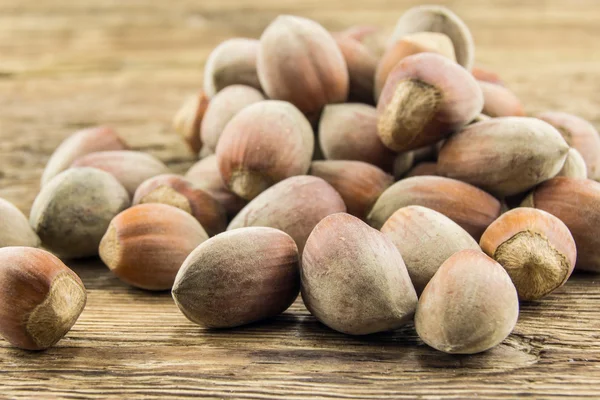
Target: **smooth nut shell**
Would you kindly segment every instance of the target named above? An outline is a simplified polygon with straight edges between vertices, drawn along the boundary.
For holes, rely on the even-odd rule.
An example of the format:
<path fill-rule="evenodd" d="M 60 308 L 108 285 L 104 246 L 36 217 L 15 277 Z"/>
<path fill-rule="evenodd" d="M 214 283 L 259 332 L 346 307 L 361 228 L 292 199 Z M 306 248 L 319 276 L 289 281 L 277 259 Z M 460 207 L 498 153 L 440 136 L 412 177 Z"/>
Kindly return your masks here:
<path fill-rule="evenodd" d="M 327 182 L 340 194 L 346 205 L 348 213 L 364 220 L 373 205 L 382 192 L 386 190 L 393 182 L 393 177 L 375 166 L 359 161 L 313 161 L 311 167 L 310 174 L 322 178 Z"/>
<path fill-rule="evenodd" d="M 568 153 L 564 164 L 557 176 L 562 176 L 577 179 L 587 179 L 587 166 L 583 158 L 579 152 L 575 148 L 570 148 Z"/>
<path fill-rule="evenodd" d="M 204 89 L 209 97 L 212 98 L 219 92 L 228 86 L 237 84 L 246 85 L 261 91 L 261 87 L 256 70 L 256 64 L 259 45 L 259 40 L 240 38 L 234 38 L 225 41 L 218 45 L 210 54 L 207 60 L 204 70 Z"/>
<path fill-rule="evenodd" d="M 76 258 L 93 256 L 98 254 L 98 245 L 113 217 L 130 205 L 130 198 L 124 187 L 109 173 L 93 168 L 71 168 L 58 175 L 45 185 L 34 201 L 30 215 L 30 224 L 42 241 L 44 247 L 66 258 Z"/>
<path fill-rule="evenodd" d="M 344 201 L 335 189 L 321 178 L 310 176 L 297 176 L 285 180 L 273 186 L 262 193 L 241 210 L 237 216 L 229 223 L 228 230 L 251 226 L 264 226 L 279 229 L 290 235 L 295 241 L 301 254 L 307 239 L 313 229 L 322 219 L 331 214 L 346 211 L 346 207 Z"/>
<path fill-rule="evenodd" d="M 15 206 L 7 200 L 0 198 L 0 248 L 4 247 L 13 246 L 38 247 L 40 244 L 40 239 L 32 229 L 26 216 Z"/>
<path fill-rule="evenodd" d="M 410 152 L 399 153 L 396 157 L 394 161 L 393 173 L 395 180 L 401 179 L 412 167 L 414 163 L 415 156 L 413 151 L 408 151 Z"/>
<path fill-rule="evenodd" d="M 108 151 L 104 152 L 97 152 L 81 157 L 74 161 L 71 167 L 90 167 L 102 170 L 111 174 L 122 184 L 131 196 L 133 196 L 137 188 L 141 183 L 150 178 L 162 174 L 169 173 L 168 169 L 161 161 L 149 154 L 137 151 Z"/>
<path fill-rule="evenodd" d="M 275 316 L 286 310 L 296 299 L 300 288 L 298 252 L 296 245 L 290 236 L 276 229 L 261 227 L 250 227 L 223 233 L 212 238 L 197 247 L 184 262 L 177 276 L 172 293 L 178 307 L 189 320 L 203 326 L 211 328 L 224 328 L 235 327 Z"/>
<path fill-rule="evenodd" d="M 438 176 L 437 169 L 437 162 L 421 162 L 413 167 L 412 169 L 408 171 L 404 177 L 406 178 L 418 176 Z"/>
<path fill-rule="evenodd" d="M 335 39 L 345 59 L 348 68 L 349 82 L 349 87 L 348 102 L 356 102 L 368 104 L 374 104 L 374 78 L 377 65 L 377 58 L 360 42 L 351 38 L 337 35 L 336 34 Z"/>
<path fill-rule="evenodd" d="M 569 147 L 558 131 L 549 124 L 538 119 L 521 117 L 504 117 L 489 120 L 470 125 L 447 140 L 438 156 L 438 172 L 442 175 L 467 182 L 500 196 L 510 196 L 527 191 L 536 185 L 557 175 L 565 162 Z"/>
<path fill-rule="evenodd" d="M 235 116 L 226 127 L 220 138 L 216 153 L 220 172 L 223 179 L 232 192 L 249 201 L 272 185 L 292 176 L 306 174 L 310 166 L 314 148 L 314 135 L 311 125 L 301 112 L 290 103 L 279 101 L 264 101 L 247 106 Z"/>
<path fill-rule="evenodd" d="M 512 91 L 500 85 L 482 81 L 478 81 L 484 97 L 484 106 L 482 112 L 485 115 L 493 118 L 511 116 L 524 116 L 525 114 L 522 103 Z"/>
<path fill-rule="evenodd" d="M 387 32 L 386 32 L 375 26 L 365 25 L 354 25 L 340 32 L 337 32 L 335 36 L 347 37 L 358 41 L 361 43 L 378 59 L 384 54 L 386 46 Z"/>
<path fill-rule="evenodd" d="M 201 136 L 200 127 L 209 103 L 209 100 L 204 91 L 200 91 L 200 93 L 187 98 L 182 106 L 177 112 L 173 120 L 173 129 L 182 136 L 192 151 L 198 153 L 203 147 Z"/>
<path fill-rule="evenodd" d="M 418 206 L 409 206 L 400 209 L 393 214 L 381 228 L 381 232 L 387 235 L 398 249 L 405 263 L 412 282 L 417 293 L 420 294 L 442 264 L 451 256 L 459 251 L 468 249 L 475 250 L 480 250 L 479 245 L 470 234 L 450 219 L 442 214 L 429 208 Z"/>
<path fill-rule="evenodd" d="M 41 350 L 50 347 L 59 341 L 72 327 L 85 307 L 86 299 L 86 290 L 79 277 L 52 254 L 43 250 L 25 247 L 5 247 L 0 250 L 0 281 L 2 285 L 0 292 L 0 334 L 14 346 L 29 350 Z"/>
<path fill-rule="evenodd" d="M 569 229 L 575 240 L 577 251 L 576 269 L 585 271 L 600 272 L 600 236 L 596 232 L 600 222 L 600 183 L 590 180 L 575 179 L 563 177 L 556 177 L 537 186 L 523 203 L 523 207 L 534 207 L 545 211 L 559 218 Z"/>
<path fill-rule="evenodd" d="M 183 177 L 172 174 L 165 174 L 148 179 L 139 186 L 135 193 L 133 201 L 133 205 L 148 203 L 160 203 L 170 205 L 181 209 L 193 215 L 211 237 L 225 230 L 227 225 L 227 219 L 225 211 L 219 202 L 212 197 L 208 192 L 196 187 L 189 181 Z"/>
<path fill-rule="evenodd" d="M 63 141 L 56 149 L 48 161 L 42 175 L 41 182 L 42 186 L 49 182 L 53 178 L 61 172 L 69 168 L 73 161 L 84 155 L 100 151 L 125 150 L 127 146 L 114 130 L 108 127 L 95 127 L 77 131 Z"/>
<path fill-rule="evenodd" d="M 490 225 L 483 235 L 480 242 L 483 251 L 502 265 L 507 271 L 516 287 L 521 300 L 534 300 L 544 297 L 565 283 L 570 276 L 575 266 L 577 252 L 574 240 L 566 225 L 556 217 L 544 211 L 531 208 L 516 208 L 505 213 Z"/>
<path fill-rule="evenodd" d="M 495 72 L 488 69 L 488 68 L 477 65 L 473 67 L 471 72 L 475 78 L 479 81 L 487 82 L 492 83 L 498 85 L 504 86 L 503 82 L 499 75 Z"/>
<path fill-rule="evenodd" d="M 119 279 L 131 285 L 148 290 L 166 290 L 171 288 L 181 265 L 188 255 L 201 243 L 208 239 L 207 233 L 193 216 L 175 207 L 163 204 L 154 203 L 133 206 L 116 216 L 111 222 L 100 244 L 99 250 L 100 258 Z"/>
<path fill-rule="evenodd" d="M 348 96 L 349 82 L 348 69 L 343 55 L 330 33 L 316 22 L 305 18 L 286 15 L 280 15 L 265 30 L 261 36 L 257 64 L 258 75 L 262 86 L 268 98 L 289 101 L 306 114 L 318 113 L 326 104 L 345 102 Z"/>
<path fill-rule="evenodd" d="M 419 300 L 415 317 L 415 328 L 420 338 L 428 345 L 443 352 L 455 354 L 472 354 L 485 351 L 501 343 L 513 330 L 519 314 L 519 304 L 516 290 L 505 270 L 496 262 L 480 251 L 472 250 L 464 250 L 455 254 L 442 264 L 423 292 Z"/>
<path fill-rule="evenodd" d="M 390 330 L 398 328 L 411 320 L 415 310 L 417 297 L 400 254 L 391 241 L 385 236 L 349 214 L 340 213 L 327 216 L 315 227 L 308 240 L 303 254 L 301 271 L 302 297 L 307 308 L 318 320 L 333 329 L 346 334 L 361 335 Z"/>

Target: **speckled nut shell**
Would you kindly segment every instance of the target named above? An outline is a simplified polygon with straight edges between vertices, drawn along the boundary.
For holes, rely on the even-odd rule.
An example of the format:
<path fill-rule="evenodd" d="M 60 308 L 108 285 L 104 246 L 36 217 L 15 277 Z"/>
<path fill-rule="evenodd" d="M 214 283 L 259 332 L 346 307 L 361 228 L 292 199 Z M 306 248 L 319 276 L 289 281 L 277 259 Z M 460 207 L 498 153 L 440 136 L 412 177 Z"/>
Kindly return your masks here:
<path fill-rule="evenodd" d="M 514 93 L 508 89 L 500 85 L 481 81 L 477 81 L 482 90 L 484 98 L 484 105 L 482 113 L 493 118 L 511 116 L 524 116 L 525 114 L 522 103 Z"/>
<path fill-rule="evenodd" d="M 209 103 L 209 100 L 204 91 L 200 91 L 198 94 L 188 97 L 176 114 L 173 120 L 173 129 L 180 134 L 194 153 L 201 151 L 203 147 L 200 129 L 203 118 Z"/>
<path fill-rule="evenodd" d="M 40 244 L 40 239 L 31 227 L 27 218 L 19 209 L 7 200 L 0 198 L 0 248 L 4 247 L 13 246 L 38 247 Z"/>

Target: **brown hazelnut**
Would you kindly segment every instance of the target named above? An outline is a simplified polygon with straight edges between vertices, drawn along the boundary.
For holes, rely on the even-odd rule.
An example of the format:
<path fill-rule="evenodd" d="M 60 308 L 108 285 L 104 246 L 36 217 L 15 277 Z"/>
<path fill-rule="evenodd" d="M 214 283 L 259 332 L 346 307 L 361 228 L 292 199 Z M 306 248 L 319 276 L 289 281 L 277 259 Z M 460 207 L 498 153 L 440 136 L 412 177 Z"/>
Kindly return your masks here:
<path fill-rule="evenodd" d="M 181 311 L 190 321 L 209 328 L 225 328 L 234 327 L 276 316 L 286 310 L 298 296 L 300 286 L 298 250 L 292 238 L 283 232 L 276 229 L 263 227 L 249 227 L 222 233 L 206 241 L 196 248 L 184 262 L 177 276 L 172 292 L 175 302 Z"/>
<path fill-rule="evenodd" d="M 176 114 L 173 120 L 173 129 L 182 136 L 192 151 L 197 153 L 203 149 L 203 144 L 201 138 L 200 126 L 209 103 L 209 100 L 204 91 L 200 91 L 198 94 L 188 97 Z"/>
<path fill-rule="evenodd" d="M 261 91 L 261 88 L 256 69 L 256 64 L 259 45 L 259 40 L 240 38 L 234 38 L 225 41 L 218 45 L 210 54 L 207 60 L 204 70 L 204 89 L 209 97 L 212 98 L 219 92 L 228 86 L 237 84 L 246 85 Z"/>
<path fill-rule="evenodd" d="M 375 102 L 373 95 L 374 91 L 374 77 L 377 64 L 377 59 L 361 42 L 346 36 L 335 35 L 335 40 L 341 51 L 348 67 L 349 83 L 349 87 L 348 102 L 355 102 L 369 104 L 374 104 Z"/>
<path fill-rule="evenodd" d="M 453 354 L 472 354 L 485 351 L 501 343 L 515 327 L 519 312 L 518 296 L 510 277 L 500 265 L 480 251 L 472 250 L 463 250 L 453 255 L 442 264 L 423 292 L 419 300 L 415 316 L 415 328 L 420 338 L 428 345 L 440 351 Z"/>
<path fill-rule="evenodd" d="M 576 179 L 587 179 L 587 167 L 585 162 L 583 158 L 579 152 L 575 148 L 570 148 L 567 157 L 563 166 L 561 170 L 556 176 L 563 176 Z"/>
<path fill-rule="evenodd" d="M 265 93 L 272 99 L 289 101 L 306 114 L 318 113 L 326 104 L 343 102 L 348 98 L 349 82 L 348 69 L 342 53 L 330 33 L 316 22 L 305 18 L 283 15 L 278 17 L 269 25 L 261 36 L 257 64 L 258 75 Z"/>
<path fill-rule="evenodd" d="M 574 268 L 577 254 L 575 242 L 566 225 L 556 217 L 544 211 L 531 208 L 516 208 L 505 213 L 492 223 L 484 233 L 480 242 L 483 251 L 503 266 L 510 276 L 517 290 L 520 300 L 535 300 L 546 296 L 565 283 L 570 276 Z"/>
<path fill-rule="evenodd" d="M 175 207 L 163 204 L 154 203 L 137 205 L 130 208 L 117 215 L 112 221 L 100 243 L 99 250 L 100 258 L 117 277 L 130 285 L 149 290 L 166 290 L 171 288 L 180 267 L 188 255 L 201 243 L 208 239 L 207 233 L 193 216 Z"/>
<path fill-rule="evenodd" d="M 500 196 L 509 196 L 524 192 L 538 184 L 557 175 L 565 161 L 569 147 L 558 131 L 549 124 L 538 119 L 521 117 L 502 117 L 470 125 L 447 140 L 438 156 L 438 171 L 441 175 L 467 182 Z"/>
<path fill-rule="evenodd" d="M 220 138 L 216 153 L 220 172 L 224 182 L 235 194 L 249 201 L 272 185 L 291 176 L 306 174 L 310 166 L 314 147 L 314 135 L 311 125 L 300 111 L 290 103 L 279 101 L 264 101 L 248 106 L 238 113 L 227 125 Z"/>
<path fill-rule="evenodd" d="M 498 85 L 504 86 L 503 82 L 499 75 L 493 71 L 492 71 L 485 67 L 480 66 L 474 66 L 471 71 L 474 77 L 479 81 L 487 82 Z"/>
<path fill-rule="evenodd" d="M 183 177 L 172 174 L 164 174 L 148 179 L 141 184 L 136 191 L 133 200 L 133 205 L 149 203 L 160 203 L 173 206 L 188 212 L 198 220 L 209 236 L 213 236 L 225 230 L 227 225 L 227 219 L 225 211 L 219 202 L 211 196 L 208 192 L 196 187 L 189 181 Z"/>
<path fill-rule="evenodd" d="M 503 86 L 491 83 L 480 81 L 478 81 L 483 93 L 484 99 L 484 105 L 482 113 L 487 116 L 494 118 L 498 117 L 513 116 L 524 116 L 525 114 L 523 107 L 520 101 L 513 92 Z"/>
<path fill-rule="evenodd" d="M 577 249 L 577 256 L 576 269 L 585 271 L 600 272 L 600 235 L 597 235 L 595 230 L 600 224 L 600 183 L 590 180 L 557 177 L 543 183 L 534 189 L 521 206 L 532 207 L 546 211 L 560 219 L 569 229 L 575 241 Z"/>
<path fill-rule="evenodd" d="M 67 169 L 72 163 L 76 159 L 84 155 L 100 151 L 124 150 L 128 147 L 112 128 L 105 127 L 95 127 L 78 131 L 73 134 L 63 141 L 56 149 L 48 161 L 42 175 L 41 182 L 42 186 L 49 182 L 53 178 L 61 172 Z"/>
<path fill-rule="evenodd" d="M 361 43 L 378 59 L 384 54 L 386 46 L 387 34 L 377 27 L 366 25 L 356 25 L 335 34 L 337 36 L 347 37 L 358 41 Z"/>
<path fill-rule="evenodd" d="M 228 230 L 251 226 L 264 226 L 279 229 L 290 235 L 295 241 L 301 254 L 307 239 L 316 224 L 329 214 L 347 211 L 344 201 L 335 189 L 321 178 L 310 176 L 295 176 L 287 179 L 273 186 L 262 193 L 241 210 L 229 224 Z"/>
<path fill-rule="evenodd" d="M 404 177 L 405 178 L 413 177 L 418 176 L 438 176 L 437 169 L 437 162 L 421 162 L 413 167 L 412 169 L 408 171 Z"/>
<path fill-rule="evenodd" d="M 500 215 L 501 206 L 499 201 L 487 193 L 475 187 L 463 182 L 447 178 L 435 176 L 418 176 L 400 180 L 383 192 L 373 207 L 367 218 L 370 225 L 377 229 L 381 228 L 397 209 L 412 205 L 418 205 L 432 209 L 441 213 L 448 217 L 468 232 L 478 241 L 486 228 Z"/>
<path fill-rule="evenodd" d="M 386 236 L 349 214 L 339 213 L 324 218 L 315 228 L 308 239 L 303 255 L 301 270 L 302 297 L 307 308 L 320 322 L 337 331 L 348 334 L 361 335 L 396 329 L 411 321 L 418 300 L 402 258 L 395 246 Z"/>
<path fill-rule="evenodd" d="M 0 198 L 0 248 L 12 246 L 39 247 L 40 243 L 40 239 L 31 227 L 27 218 L 19 209 L 7 200 Z"/>
<path fill-rule="evenodd" d="M 78 276 L 53 255 L 43 250 L 25 247 L 5 247 L 0 249 L 0 280 L 2 287 L 0 294 L 0 334 L 14 346 L 28 350 L 43 350 L 56 344 L 72 327 L 85 307 L 86 299 L 86 290 Z"/>
<path fill-rule="evenodd" d="M 30 216 L 30 224 L 39 237 L 46 248 L 59 255 L 66 258 L 77 258 L 93 256 L 98 254 L 98 245 L 112 218 L 130 205 L 130 199 L 128 194 L 121 184 L 109 173 L 93 168 L 71 168 L 59 174 L 44 186 L 33 203 Z"/>
<path fill-rule="evenodd" d="M 388 188 L 393 182 L 393 177 L 375 166 L 363 162 L 357 161 L 329 160 L 331 161 L 313 161 L 311 167 L 310 174 L 322 178 L 327 182 L 340 194 L 346 205 L 348 213 L 364 220 L 368 212 L 382 192 Z"/>
<path fill-rule="evenodd" d="M 389 148 L 398 152 L 410 150 L 429 145 L 434 144 L 473 120 L 483 110 L 483 95 L 477 82 L 468 71 L 443 56 L 433 53 L 420 53 L 405 58 L 399 62 L 389 74 L 378 103 L 378 134 L 384 144 Z"/>
<path fill-rule="evenodd" d="M 470 234 L 450 219 L 442 214 L 429 208 L 418 206 L 409 206 L 397 210 L 386 222 L 381 229 L 381 232 L 387 235 L 398 249 L 402 256 L 417 294 L 420 294 L 442 264 L 451 256 L 459 251 L 467 249 L 480 250 L 479 245 Z"/>

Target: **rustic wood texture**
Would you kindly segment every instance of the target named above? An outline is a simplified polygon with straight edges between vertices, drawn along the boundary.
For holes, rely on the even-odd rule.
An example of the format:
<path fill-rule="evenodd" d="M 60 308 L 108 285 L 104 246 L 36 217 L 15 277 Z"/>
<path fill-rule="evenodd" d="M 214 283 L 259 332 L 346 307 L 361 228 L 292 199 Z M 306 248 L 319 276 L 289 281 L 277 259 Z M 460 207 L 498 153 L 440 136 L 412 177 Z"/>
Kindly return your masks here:
<path fill-rule="evenodd" d="M 187 321 L 177 309 L 168 293 L 153 294 L 122 285 L 98 260 L 70 264 L 81 277 L 89 291 L 88 305 L 73 329 L 56 347 L 42 353 L 21 352 L 0 339 L 0 398 L 65 396 L 71 398 L 187 397 L 192 396 L 257 399 L 299 398 L 510 398 L 521 397 L 548 398 L 558 396 L 599 398 L 600 394 L 600 275 L 577 274 L 566 286 L 543 301 L 523 305 L 517 329 L 502 345 L 482 355 L 450 356 L 432 350 L 419 341 L 412 326 L 396 332 L 356 338 L 334 332 L 314 321 L 299 301 L 279 318 L 238 329 L 215 331 L 204 330 Z M 226 38 L 237 36 L 257 37 L 270 20 L 282 12 L 312 17 L 334 31 L 359 22 L 391 28 L 403 10 L 420 2 L 395 0 L 258 0 L 250 1 L 216 0 L 125 1 L 67 0 L 0 0 L 0 194 L 27 213 L 37 192 L 42 169 L 57 143 L 78 128 L 104 123 L 116 127 L 134 147 L 156 154 L 176 171 L 184 171 L 194 159 L 179 137 L 172 133 L 170 119 L 186 95 L 194 92 L 202 83 L 202 66 L 210 49 Z M 600 6 L 597 0 L 459 0 L 438 2 L 452 7 L 472 28 L 477 44 L 477 61 L 498 71 L 525 103 L 529 113 L 553 108 L 576 113 L 600 126 L 600 23 Z"/>

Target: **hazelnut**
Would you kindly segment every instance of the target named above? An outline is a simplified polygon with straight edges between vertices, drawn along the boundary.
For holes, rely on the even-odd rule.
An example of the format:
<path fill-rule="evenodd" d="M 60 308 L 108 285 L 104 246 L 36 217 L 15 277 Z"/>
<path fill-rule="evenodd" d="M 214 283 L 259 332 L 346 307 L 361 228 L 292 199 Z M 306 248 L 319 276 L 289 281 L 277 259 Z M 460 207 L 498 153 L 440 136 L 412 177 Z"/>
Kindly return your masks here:
<path fill-rule="evenodd" d="M 377 112 L 375 108 L 369 105 L 356 103 L 350 104 L 327 105 L 322 114 L 319 124 L 319 142 L 325 158 L 331 160 L 350 160 L 363 161 L 377 166 L 386 171 L 392 170 L 396 154 L 384 146 L 377 134 Z"/>
<path fill-rule="evenodd" d="M 487 82 L 498 85 L 504 86 L 503 82 L 499 75 L 493 71 L 481 66 L 474 66 L 471 71 L 474 77 L 479 81 Z"/>
<path fill-rule="evenodd" d="M 482 113 L 493 118 L 497 117 L 514 116 L 523 116 L 525 115 L 522 104 L 513 92 L 503 86 L 491 83 L 481 81 L 477 81 L 483 93 L 484 101 L 484 105 Z"/>
<path fill-rule="evenodd" d="M 388 42 L 388 48 L 392 46 L 399 40 L 405 36 L 419 32 L 437 32 L 447 35 L 451 40 L 453 44 L 457 62 L 466 69 L 470 70 L 473 65 L 475 52 L 474 47 L 473 38 L 469 29 L 466 25 L 456 14 L 446 7 L 435 5 L 424 5 L 414 7 L 405 12 L 400 18 Z"/>
<path fill-rule="evenodd" d="M 575 148 L 570 148 L 565 161 L 563 167 L 557 176 L 563 176 L 571 178 L 580 179 L 587 179 L 587 166 L 583 158 L 579 152 Z"/>
<path fill-rule="evenodd" d="M 340 195 L 344 201 L 346 205 L 348 213 L 364 220 L 368 212 L 382 192 L 388 188 L 393 182 L 393 177 L 375 166 L 359 161 L 354 161 L 332 160 L 330 161 L 313 161 L 310 172 L 314 176 L 320 177 L 330 184 Z"/>
<path fill-rule="evenodd" d="M 438 176 L 437 171 L 437 162 L 421 162 L 413 167 L 412 169 L 408 171 L 404 177 L 405 178 L 413 177 L 418 176 Z"/>
<path fill-rule="evenodd" d="M 193 96 L 188 97 L 176 114 L 173 120 L 173 129 L 182 136 L 192 151 L 197 153 L 203 149 L 203 145 L 201 137 L 200 127 L 209 103 L 209 100 L 204 91 L 200 91 L 200 93 Z"/>
<path fill-rule="evenodd" d="M 154 203 L 136 205 L 118 214 L 112 221 L 100 243 L 99 250 L 100 258 L 119 279 L 133 286 L 148 290 L 166 290 L 171 288 L 181 265 L 188 255 L 201 243 L 208 239 L 208 235 L 203 228 L 193 216 L 175 207 L 163 204 Z"/>
<path fill-rule="evenodd" d="M 392 150 L 399 152 L 434 144 L 471 121 L 480 113 L 483 107 L 483 95 L 477 81 L 462 67 L 442 56 L 434 53 L 420 53 L 405 58 L 399 62 L 389 74 L 378 103 L 378 134 L 385 145 Z"/>
<path fill-rule="evenodd" d="M 261 36 L 257 64 L 258 75 L 262 86 L 269 98 L 273 99 L 289 101 L 306 114 L 318 113 L 326 104 L 343 102 L 347 99 L 349 87 L 348 69 L 342 53 L 330 33 L 316 22 L 305 18 L 283 15 L 278 17 L 269 25 Z"/>
<path fill-rule="evenodd" d="M 375 99 L 379 98 L 388 77 L 393 68 L 403 59 L 411 55 L 426 52 L 438 53 L 452 61 L 456 61 L 453 44 L 449 37 L 445 34 L 432 32 L 417 32 L 403 37 L 399 40 L 385 52 L 377 67 L 375 75 Z"/>
<path fill-rule="evenodd" d="M 109 173 L 93 168 L 73 168 L 60 173 L 44 186 L 33 203 L 30 216 L 30 224 L 39 237 L 46 248 L 66 258 L 78 258 L 98 255 L 98 245 L 112 218 L 130 205 L 130 199 L 128 193 L 118 181 Z"/>
<path fill-rule="evenodd" d="M 451 256 L 459 251 L 468 249 L 480 250 L 479 245 L 470 234 L 446 216 L 431 209 L 419 206 L 409 206 L 397 210 L 384 224 L 380 231 L 390 238 L 401 254 L 417 294 L 420 294 L 442 264 Z"/>
<path fill-rule="evenodd" d="M 347 211 L 344 201 L 335 189 L 321 178 L 310 176 L 295 176 L 287 179 L 273 186 L 262 193 L 241 210 L 229 224 L 228 230 L 251 226 L 264 226 L 279 229 L 290 235 L 295 241 L 301 254 L 307 239 L 309 235 L 318 222 L 328 215 Z"/>
<path fill-rule="evenodd" d="M 177 276 L 172 292 L 174 300 L 181 311 L 190 321 L 209 328 L 225 328 L 234 327 L 276 316 L 286 310 L 298 296 L 300 286 L 298 252 L 296 245 L 290 236 L 276 229 L 263 227 L 249 227 L 219 234 L 203 243 L 194 250 L 184 262 Z"/>
<path fill-rule="evenodd" d="M 445 141 L 441 141 L 436 144 L 422 147 L 411 151 L 414 157 L 414 163 L 419 163 L 425 161 L 434 161 L 437 159 L 438 147 Z"/>
<path fill-rule="evenodd" d="M 556 217 L 544 211 L 531 208 L 516 208 L 505 213 L 489 226 L 482 236 L 480 243 L 483 251 L 503 266 L 510 276 L 517 290 L 520 300 L 537 300 L 549 294 L 565 283 L 570 276 L 575 265 L 577 253 L 574 240 L 566 225 Z"/>
<path fill-rule="evenodd" d="M 556 128 L 561 134 L 570 147 L 574 148 L 582 155 L 587 167 L 587 175 L 589 179 L 600 180 L 600 137 L 598 132 L 592 124 L 585 120 L 574 115 L 560 112 L 544 112 L 536 117 L 547 122 Z"/>
<path fill-rule="evenodd" d="M 189 181 L 183 177 L 172 174 L 164 174 L 148 179 L 141 184 L 136 191 L 133 200 L 133 205 L 149 203 L 160 203 L 170 205 L 178 208 L 189 213 L 194 216 L 210 236 L 213 236 L 224 231 L 227 225 L 227 219 L 225 211 L 219 202 L 212 197 L 208 192 L 196 187 Z"/>
<path fill-rule="evenodd" d="M 238 113 L 227 125 L 220 138 L 216 153 L 220 172 L 224 182 L 235 194 L 249 201 L 272 185 L 291 176 L 306 174 L 310 166 L 314 147 L 314 135 L 311 125 L 300 111 L 291 104 L 283 101 L 264 101 L 248 106 Z"/>
<path fill-rule="evenodd" d="M 561 169 L 565 161 L 569 147 L 556 129 L 546 122 L 534 118 L 516 117 L 502 117 L 470 125 L 447 140 L 438 156 L 438 171 L 441 175 L 461 180 L 482 188 L 499 196 L 511 196 L 528 190 L 540 183 L 555 176 Z"/>
<path fill-rule="evenodd" d="M 262 93 L 252 87 L 241 85 L 231 85 L 221 91 L 213 97 L 207 109 L 201 125 L 201 138 L 203 143 L 206 148 L 214 153 L 216 149 L 219 139 L 227 123 L 240 111 L 247 106 L 258 102 L 264 100 Z"/>
<path fill-rule="evenodd" d="M 137 151 L 106 151 L 93 153 L 79 158 L 74 161 L 71 167 L 90 167 L 102 170 L 111 174 L 124 186 L 130 196 L 133 196 L 137 188 L 141 183 L 150 178 L 158 175 L 168 173 L 168 168 L 161 161 L 149 154 Z"/>
<path fill-rule="evenodd" d="M 426 287 L 419 299 L 415 317 L 415 328 L 420 338 L 428 345 L 440 351 L 453 354 L 472 354 L 485 351 L 501 343 L 515 327 L 519 312 L 518 296 L 508 274 L 499 264 L 480 251 L 472 250 L 464 250 L 455 254 L 443 263 Z"/>
<path fill-rule="evenodd" d="M 257 75 L 256 66 L 259 44 L 259 40 L 240 38 L 234 38 L 225 41 L 218 45 L 210 54 L 207 60 L 204 70 L 204 88 L 208 96 L 212 98 L 219 92 L 228 86 L 239 84 L 249 86 L 261 91 L 261 86 Z"/>
<path fill-rule="evenodd" d="M 595 228 L 600 225 L 600 183 L 590 180 L 557 177 L 543 183 L 534 189 L 521 205 L 527 207 L 533 207 L 546 211 L 560 219 L 569 229 L 575 241 L 577 249 L 577 256 L 576 269 L 585 271 L 600 272 L 600 236 L 596 234 Z"/>
<path fill-rule="evenodd" d="M 27 217 L 15 206 L 7 200 L 0 198 L 0 248 L 12 246 L 39 247 L 40 243 L 40 239 L 30 226 Z"/>
<path fill-rule="evenodd" d="M 247 203 L 247 202 L 228 189 L 223 182 L 221 176 L 218 166 L 217 158 L 214 154 L 202 159 L 193 165 L 184 176 L 195 186 L 205 191 L 211 195 L 222 205 L 229 217 L 235 216 Z"/>
<path fill-rule="evenodd" d="M 374 77 L 377 64 L 377 59 L 361 42 L 346 36 L 335 35 L 335 40 L 343 55 L 348 68 L 349 82 L 349 88 L 348 101 L 369 104 L 374 104 Z"/>
<path fill-rule="evenodd" d="M 468 232 L 478 241 L 486 228 L 500 215 L 501 206 L 499 201 L 487 193 L 475 187 L 463 182 L 447 178 L 435 176 L 417 176 L 398 181 L 381 194 L 367 217 L 369 224 L 379 230 L 397 209 L 412 205 L 418 205 L 432 209 L 441 213 L 448 217 Z"/>
<path fill-rule="evenodd" d="M 56 344 L 72 327 L 85 307 L 86 299 L 85 287 L 77 275 L 52 254 L 40 249 L 24 247 L 5 247 L 0 249 L 0 281 L 3 287 L 0 293 L 0 334 L 14 346 L 28 350 L 43 350 Z"/>
<path fill-rule="evenodd" d="M 347 37 L 358 41 L 364 45 L 371 53 L 377 59 L 381 58 L 385 51 L 387 37 L 386 33 L 379 29 L 378 27 L 366 25 L 355 25 L 343 31 L 335 33 L 336 37 Z"/>
<path fill-rule="evenodd" d="M 324 218 L 315 228 L 308 239 L 302 258 L 301 275 L 301 287 L 302 297 L 307 308 L 320 322 L 337 331 L 348 334 L 361 335 L 396 329 L 411 321 L 417 301 L 415 290 L 412 285 L 401 255 L 393 244 L 386 236 L 349 214 L 339 213 Z"/>
<path fill-rule="evenodd" d="M 413 151 L 405 152 L 397 155 L 394 161 L 394 165 L 393 170 L 394 178 L 397 180 L 401 179 L 412 167 L 414 163 L 415 156 Z"/>
<path fill-rule="evenodd" d="M 41 182 L 42 186 L 49 182 L 53 178 L 61 172 L 67 169 L 72 163 L 76 159 L 84 155 L 100 151 L 125 150 L 127 146 L 112 128 L 105 127 L 95 127 L 78 131 L 73 134 L 63 141 L 56 149 L 48 161 L 42 175 Z"/>

